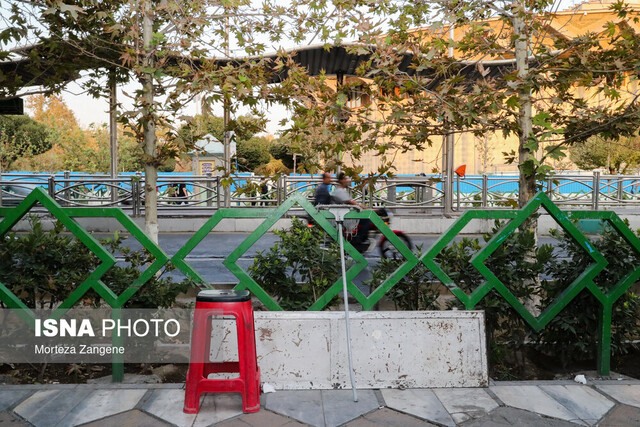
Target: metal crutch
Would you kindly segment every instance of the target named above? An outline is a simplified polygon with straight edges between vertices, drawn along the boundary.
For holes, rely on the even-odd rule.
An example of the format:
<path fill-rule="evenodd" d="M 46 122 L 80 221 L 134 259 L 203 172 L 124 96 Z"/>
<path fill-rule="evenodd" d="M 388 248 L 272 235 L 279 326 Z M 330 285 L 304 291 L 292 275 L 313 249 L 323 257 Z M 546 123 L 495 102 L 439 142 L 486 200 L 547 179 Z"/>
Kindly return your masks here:
<path fill-rule="evenodd" d="M 340 249 L 343 286 L 343 295 L 345 315 L 346 334 L 350 380 L 352 388 L 354 402 L 358 402 L 353 366 L 351 346 L 349 310 L 345 260 L 343 236 L 343 228 L 344 216 L 355 207 L 351 205 L 320 205 L 315 208 L 322 209 L 326 209 L 333 214 L 338 227 L 339 245 Z"/>

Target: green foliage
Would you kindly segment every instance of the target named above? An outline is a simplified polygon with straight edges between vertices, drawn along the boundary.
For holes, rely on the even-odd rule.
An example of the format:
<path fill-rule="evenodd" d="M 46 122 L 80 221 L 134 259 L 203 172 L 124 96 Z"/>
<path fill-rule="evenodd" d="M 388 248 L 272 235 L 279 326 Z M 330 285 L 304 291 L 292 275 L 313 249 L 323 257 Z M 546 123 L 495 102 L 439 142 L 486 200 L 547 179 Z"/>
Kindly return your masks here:
<path fill-rule="evenodd" d="M 598 321 L 600 304 L 588 291 L 583 291 L 537 335 L 536 340 L 539 349 L 558 354 L 563 365 L 582 360 L 596 358 L 599 335 Z M 631 269 L 640 264 L 640 256 L 609 226 L 604 226 L 603 232 L 600 238 L 592 240 L 592 244 L 609 262 L 608 267 L 594 279 L 594 283 L 606 292 L 625 277 Z M 541 302 L 542 306 L 549 304 L 583 271 L 592 263 L 591 258 L 563 232 L 554 231 L 553 235 L 560 241 L 560 247 L 563 257 L 554 259 L 549 271 L 556 281 L 543 283 Z M 612 355 L 626 354 L 629 349 L 638 347 L 635 342 L 640 336 L 640 328 L 638 321 L 640 314 L 640 298 L 633 292 L 626 292 L 616 303 L 613 308 L 611 345 Z"/>
<path fill-rule="evenodd" d="M 325 245 L 327 237 L 323 230 L 317 226 L 309 227 L 298 218 L 294 218 L 290 229 L 274 231 L 280 240 L 267 251 L 258 251 L 253 264 L 249 269 L 249 273 L 264 290 L 276 298 L 279 305 L 285 310 L 301 310 L 306 309 L 314 303 L 340 276 L 340 257 L 338 245 L 332 240 L 330 244 Z"/>
<path fill-rule="evenodd" d="M 20 157 L 40 154 L 48 150 L 53 146 L 48 127 L 35 121 L 27 116 L 6 116 L 0 115 L 0 161 L 4 169 L 9 169 L 14 161 Z"/>
<path fill-rule="evenodd" d="M 58 221 L 51 230 L 46 231 L 37 217 L 31 216 L 30 220 L 32 228 L 30 232 L 24 235 L 9 233 L 0 242 L 0 281 L 30 308 L 55 308 L 77 288 L 101 262 L 81 242 L 65 232 L 64 226 Z M 137 279 L 142 269 L 154 260 L 146 251 L 134 251 L 122 245 L 123 237 L 117 234 L 101 242 L 121 261 L 103 276 L 102 280 L 115 294 L 120 294 Z M 160 274 L 153 277 L 138 290 L 124 307 L 146 308 L 169 307 L 174 303 L 177 295 L 186 292 L 192 284 L 188 281 L 176 283 Z M 96 293 L 92 291 L 85 295 L 82 303 L 94 306 L 100 306 L 102 301 Z"/>
<path fill-rule="evenodd" d="M 269 163 L 271 159 L 269 148 L 271 144 L 270 141 L 263 137 L 256 137 L 254 136 L 247 140 L 238 139 L 237 144 L 237 151 L 238 169 L 241 171 L 255 171 L 256 169 Z"/>
<path fill-rule="evenodd" d="M 505 378 L 515 371 L 522 372 L 524 368 L 523 349 L 526 340 L 532 331 L 521 317 L 502 296 L 495 291 L 488 293 L 475 308 L 485 311 L 488 348 L 490 349 L 489 357 L 494 377 Z M 537 249 L 534 235 L 530 229 L 513 235 L 502 244 L 485 263 L 491 270 L 521 302 L 531 304 L 536 294 L 536 283 L 551 255 L 552 248 L 546 244 Z M 470 264 L 470 258 L 482 248 L 478 239 L 465 238 L 450 245 L 439 254 L 436 261 L 452 280 L 467 294 L 473 292 L 484 280 L 477 270 Z M 502 226 L 497 220 L 493 229 L 482 238 L 486 243 Z M 464 308 L 462 304 L 456 301 L 449 304 L 449 308 L 454 307 Z"/>
<path fill-rule="evenodd" d="M 264 122 L 256 117 L 242 116 L 229 121 L 228 129 L 234 132 L 234 139 L 236 143 L 238 165 L 239 171 L 255 171 L 255 169 L 268 164 L 271 159 L 269 152 L 270 141 L 266 138 L 254 135 L 263 130 Z M 192 149 L 197 141 L 201 140 L 205 135 L 210 134 L 220 141 L 224 140 L 224 122 L 222 117 L 198 115 L 178 129 L 178 141 L 183 145 Z"/>
<path fill-rule="evenodd" d="M 562 367 L 581 361 L 595 359 L 600 335 L 598 322 L 601 305 L 588 291 L 583 291 L 539 333 L 534 332 L 503 297 L 495 291 L 490 291 L 475 308 L 485 310 L 489 355 L 493 378 L 513 379 L 523 372 L 527 342 L 533 342 L 538 350 L 559 358 Z M 565 233 L 556 231 L 551 232 L 558 241 L 556 248 L 546 244 L 537 246 L 532 230 L 524 230 L 514 234 L 501 245 L 485 263 L 488 267 L 529 310 L 544 310 L 593 262 L 592 258 Z M 640 264 L 640 257 L 611 227 L 605 226 L 602 236 L 592 240 L 592 244 L 609 262 L 608 267 L 594 279 L 594 283 L 606 292 L 619 282 L 636 266 Z M 470 263 L 470 258 L 482 248 L 479 238 L 465 238 L 450 244 L 437 255 L 436 261 L 457 286 L 469 295 L 485 280 Z M 437 309 L 438 286 L 433 275 L 421 264 L 386 294 L 398 308 L 408 310 Z M 612 317 L 612 355 L 626 354 L 631 348 L 638 348 L 635 342 L 640 336 L 640 297 L 633 292 L 626 292 L 614 306 Z M 403 262 L 382 259 L 372 273 L 371 286 L 376 287 Z M 486 243 L 502 226 L 497 220 L 494 227 L 483 239 Z M 451 300 L 446 307 L 465 308 L 456 300 Z"/>
<path fill-rule="evenodd" d="M 276 160 L 281 160 L 285 167 L 289 169 L 293 169 L 294 164 L 292 152 L 288 144 L 287 144 L 279 140 L 274 142 L 270 148 L 270 153 Z"/>
<path fill-rule="evenodd" d="M 616 174 L 635 173 L 640 164 L 640 135 L 637 134 L 631 137 L 621 137 L 618 141 L 603 138 L 599 136 L 592 137 L 583 143 L 573 146 L 570 150 L 570 155 L 571 159 L 576 165 L 582 169 L 588 170 L 600 168 L 607 168 L 608 172 L 612 174 Z"/>
<path fill-rule="evenodd" d="M 319 134 L 313 134 L 303 138 L 292 138 L 286 135 L 273 141 L 270 150 L 270 154 L 276 159 L 281 161 L 285 167 L 291 170 L 294 168 L 294 153 L 297 154 L 295 161 L 296 170 L 300 173 L 316 173 L 321 165 L 326 166 L 328 171 L 331 167 L 325 162 L 320 162 L 324 136 Z"/>
<path fill-rule="evenodd" d="M 440 288 L 437 283 L 437 279 L 429 269 L 423 264 L 419 263 L 393 287 L 386 294 L 394 303 L 396 307 L 405 310 L 439 310 L 440 306 L 437 300 L 440 293 Z M 365 283 L 373 290 L 379 286 L 395 271 L 404 263 L 404 259 L 381 258 L 375 269 L 373 270 L 371 279 Z M 416 256 L 422 257 L 422 246 L 416 246 Z"/>
<path fill-rule="evenodd" d="M 198 115 L 191 118 L 183 125 L 178 130 L 178 139 L 187 146 L 193 147 L 196 142 L 206 135 L 210 134 L 221 142 L 224 138 L 224 121 L 222 117 L 207 115 Z M 236 141 L 245 141 L 250 139 L 263 130 L 264 122 L 256 117 L 246 116 L 241 116 L 228 122 L 228 130 L 233 131 Z"/>

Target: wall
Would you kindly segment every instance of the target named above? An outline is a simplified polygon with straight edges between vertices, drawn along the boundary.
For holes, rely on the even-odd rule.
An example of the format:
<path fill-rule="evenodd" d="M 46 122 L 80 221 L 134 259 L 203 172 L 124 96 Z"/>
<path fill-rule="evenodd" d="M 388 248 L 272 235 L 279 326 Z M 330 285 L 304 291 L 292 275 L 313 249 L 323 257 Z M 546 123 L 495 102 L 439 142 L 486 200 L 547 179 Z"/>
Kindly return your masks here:
<path fill-rule="evenodd" d="M 480 311 L 460 311 L 400 312 L 363 312 L 351 313 L 351 331 L 353 359 L 357 388 L 373 388 L 480 387 L 488 385 L 484 313 Z M 263 380 L 278 389 L 317 389 L 350 388 L 346 342 L 346 331 L 343 312 L 255 312 L 255 320 L 258 360 Z M 212 360 L 235 359 L 237 355 L 235 341 L 230 339 L 234 323 L 226 320 L 223 328 L 217 328 L 212 340 Z M 225 337 L 224 345 L 220 347 L 220 340 Z"/>

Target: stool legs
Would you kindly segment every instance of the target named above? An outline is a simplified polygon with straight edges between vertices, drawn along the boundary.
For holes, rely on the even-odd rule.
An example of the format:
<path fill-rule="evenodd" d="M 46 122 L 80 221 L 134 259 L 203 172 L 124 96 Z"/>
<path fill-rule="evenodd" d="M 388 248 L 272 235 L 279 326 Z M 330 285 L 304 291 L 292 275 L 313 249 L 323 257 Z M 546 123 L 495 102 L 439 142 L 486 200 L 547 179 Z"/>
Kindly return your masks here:
<path fill-rule="evenodd" d="M 200 391 L 198 386 L 201 380 L 207 376 L 204 372 L 205 364 L 209 359 L 209 355 L 206 351 L 210 345 L 210 339 L 211 321 L 206 310 L 195 310 L 194 316 L 191 346 L 190 364 L 187 373 L 185 392 L 185 400 L 183 410 L 184 413 L 194 414 L 199 411 Z M 209 338 L 207 339 L 206 331 L 209 331 Z"/>
<path fill-rule="evenodd" d="M 199 309 L 197 305 L 194 316 L 191 349 L 191 358 L 186 380 L 184 413 L 197 413 L 199 409 L 199 402 L 201 393 L 224 392 L 237 392 L 242 394 L 243 413 L 257 412 L 260 408 L 260 373 L 257 363 L 256 354 L 255 335 L 253 327 L 253 313 L 249 304 L 249 311 L 238 304 L 227 304 L 223 311 L 216 309 Z M 211 320 L 211 315 L 231 315 L 235 317 L 238 341 L 238 350 L 239 362 L 210 362 Z M 232 379 L 207 379 L 208 374 L 219 372 L 238 372 L 240 377 Z"/>
<path fill-rule="evenodd" d="M 247 357 L 241 358 L 240 362 L 241 368 L 240 367 L 241 377 L 246 379 L 244 382 L 243 405 L 243 412 L 247 413 L 256 412 L 260 409 L 259 393 L 260 395 L 259 382 L 260 374 L 257 365 L 257 360 L 255 340 L 255 335 L 253 329 L 254 321 L 252 312 L 250 313 L 243 312 L 237 323 L 238 334 L 239 350 Z"/>

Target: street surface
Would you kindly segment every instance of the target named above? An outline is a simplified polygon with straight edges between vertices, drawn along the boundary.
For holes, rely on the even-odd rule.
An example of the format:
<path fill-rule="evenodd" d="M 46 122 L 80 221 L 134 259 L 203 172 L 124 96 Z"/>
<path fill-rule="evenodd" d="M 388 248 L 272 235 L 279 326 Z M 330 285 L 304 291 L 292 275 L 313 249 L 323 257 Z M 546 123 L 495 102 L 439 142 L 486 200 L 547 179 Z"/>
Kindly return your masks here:
<path fill-rule="evenodd" d="M 248 237 L 250 233 L 210 233 L 186 258 L 186 262 L 190 264 L 204 279 L 211 283 L 237 283 L 238 279 L 223 265 L 224 259 Z M 257 251 L 266 251 L 280 239 L 274 233 L 267 233 L 258 240 L 238 261 L 238 265 L 246 271 L 253 262 Z M 171 257 L 192 237 L 192 233 L 159 234 L 159 245 L 166 254 Z M 371 270 L 380 260 L 379 249 L 372 243 L 370 249 L 365 253 L 365 257 L 369 262 L 369 266 L 353 282 L 364 291 L 368 292 L 368 288 L 361 286 L 363 282 L 369 279 L 371 275 Z M 414 248 L 421 244 L 424 252 L 434 244 L 439 237 L 435 235 L 410 235 Z M 134 249 L 138 249 L 142 246 L 134 239 L 129 238 L 124 241 L 125 245 Z M 181 281 L 185 276 L 181 271 L 175 271 L 168 274 L 176 280 Z M 540 238 L 540 244 L 553 244 L 556 240 L 549 238 Z M 380 238 L 380 234 L 373 234 L 369 237 L 377 243 Z M 96 234 L 97 238 L 110 237 L 106 234 Z M 454 240 L 461 240 L 461 236 Z"/>

